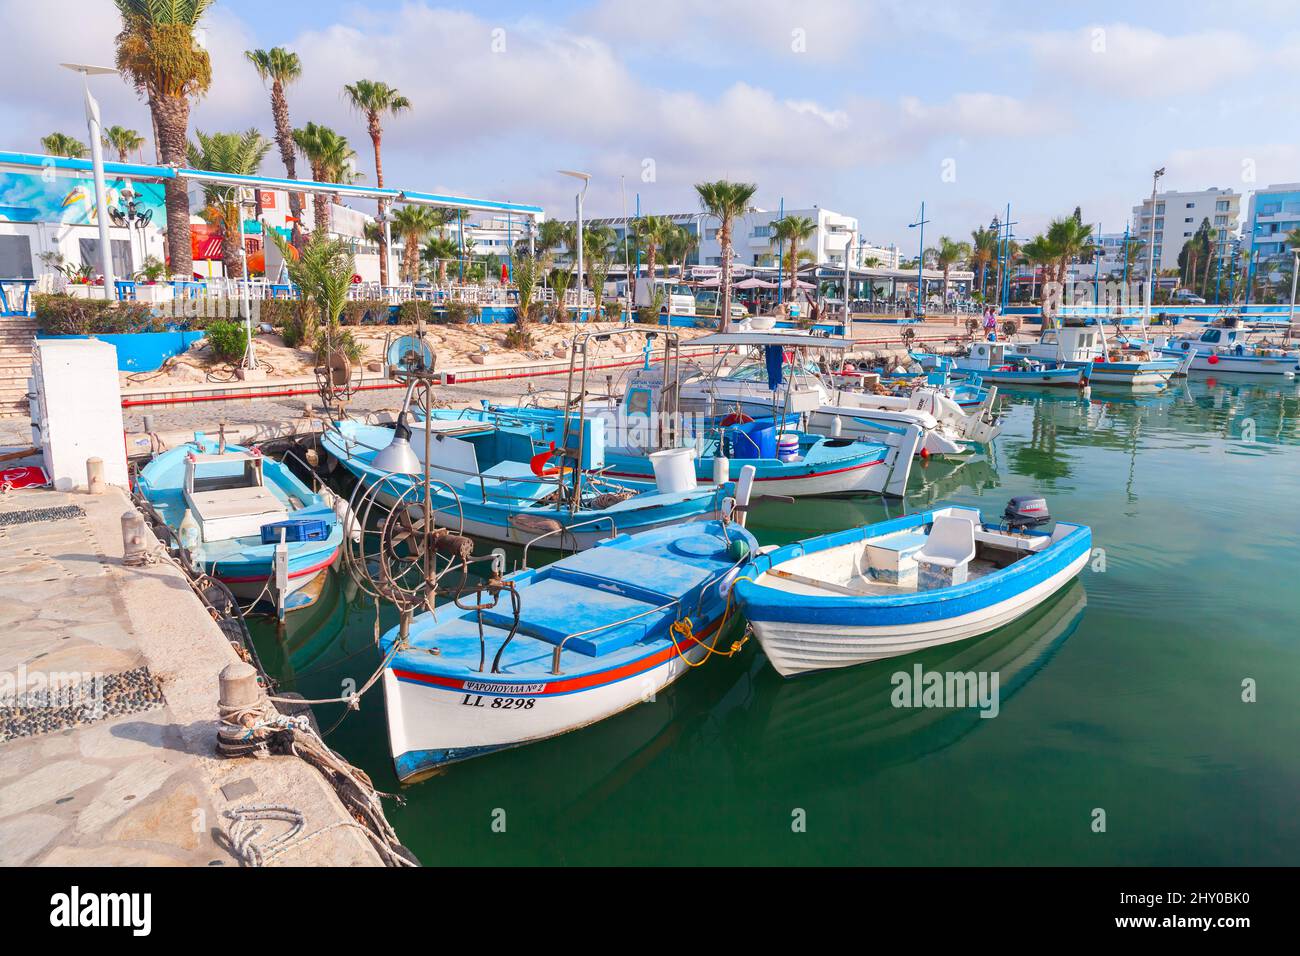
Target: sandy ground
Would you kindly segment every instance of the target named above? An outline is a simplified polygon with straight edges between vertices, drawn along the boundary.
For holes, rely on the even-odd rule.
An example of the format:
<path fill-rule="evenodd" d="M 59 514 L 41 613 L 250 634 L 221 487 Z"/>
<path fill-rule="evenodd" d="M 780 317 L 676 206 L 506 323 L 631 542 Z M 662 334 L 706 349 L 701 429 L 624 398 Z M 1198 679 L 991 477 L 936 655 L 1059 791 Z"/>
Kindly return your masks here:
<path fill-rule="evenodd" d="M 526 361 L 568 357 L 568 348 L 576 334 L 619 328 L 620 323 L 534 323 L 528 327 L 532 337 L 532 347 L 512 350 L 506 343 L 507 332 L 516 326 L 504 324 L 430 325 L 425 336 L 435 353 L 437 368 L 451 368 L 473 364 L 504 365 Z M 216 360 L 204 339 L 186 352 L 168 361 L 163 368 L 153 372 L 121 373 L 122 386 L 190 384 L 227 378 L 230 372 L 228 364 Z M 260 334 L 254 338 L 258 360 L 269 365 L 270 378 L 287 378 L 312 375 L 315 363 L 308 349 L 287 347 L 278 334 Z M 363 346 L 366 365 L 376 372 L 383 361 L 385 342 L 392 338 L 415 331 L 413 326 L 352 326 L 347 328 Z M 596 357 L 618 357 L 640 352 L 641 344 L 637 337 L 627 336 L 591 343 L 590 347 Z M 676 329 L 684 341 L 706 333 L 707 329 Z"/>

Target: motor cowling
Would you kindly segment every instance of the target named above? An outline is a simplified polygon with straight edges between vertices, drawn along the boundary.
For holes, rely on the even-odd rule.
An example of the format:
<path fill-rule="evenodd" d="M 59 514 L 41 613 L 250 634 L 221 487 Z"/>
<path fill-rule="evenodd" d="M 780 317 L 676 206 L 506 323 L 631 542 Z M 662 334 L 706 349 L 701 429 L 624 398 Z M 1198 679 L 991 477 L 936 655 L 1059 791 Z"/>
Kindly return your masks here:
<path fill-rule="evenodd" d="M 1046 525 L 1051 521 L 1050 512 L 1045 498 L 1039 495 L 1019 495 L 1010 499 L 1004 511 L 1004 523 L 1010 530 L 1019 530 Z"/>

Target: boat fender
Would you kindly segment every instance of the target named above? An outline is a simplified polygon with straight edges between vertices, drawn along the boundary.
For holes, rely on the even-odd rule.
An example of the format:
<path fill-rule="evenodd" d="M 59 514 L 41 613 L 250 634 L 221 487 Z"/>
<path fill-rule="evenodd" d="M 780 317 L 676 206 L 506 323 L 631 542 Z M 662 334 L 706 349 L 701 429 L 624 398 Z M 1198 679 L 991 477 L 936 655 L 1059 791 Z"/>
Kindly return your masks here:
<path fill-rule="evenodd" d="M 551 458 L 556 455 L 557 451 L 555 441 L 550 441 L 548 450 L 531 457 L 530 462 L 530 470 L 538 477 L 554 476 L 560 473 L 559 466 L 546 467 L 546 462 Z"/>
<path fill-rule="evenodd" d="M 728 571 L 724 576 L 718 586 L 718 593 L 719 597 L 725 600 L 730 593 L 732 588 L 741 574 L 741 567 L 735 567 Z M 742 539 L 735 539 L 731 543 L 729 550 L 733 550 L 738 545 L 742 546 L 745 551 L 748 552 L 748 546 Z"/>
<path fill-rule="evenodd" d="M 1215 354 L 1210 354 L 1207 359 L 1208 364 L 1213 365 L 1218 363 L 1220 358 Z"/>
<path fill-rule="evenodd" d="M 723 417 L 720 422 L 721 426 L 728 427 L 739 424 L 746 424 L 751 423 L 755 420 L 748 415 L 742 412 L 733 412 Z"/>
<path fill-rule="evenodd" d="M 728 550 L 729 555 L 733 560 L 738 562 L 749 556 L 750 549 L 747 541 L 742 538 L 736 538 L 731 540 Z"/>

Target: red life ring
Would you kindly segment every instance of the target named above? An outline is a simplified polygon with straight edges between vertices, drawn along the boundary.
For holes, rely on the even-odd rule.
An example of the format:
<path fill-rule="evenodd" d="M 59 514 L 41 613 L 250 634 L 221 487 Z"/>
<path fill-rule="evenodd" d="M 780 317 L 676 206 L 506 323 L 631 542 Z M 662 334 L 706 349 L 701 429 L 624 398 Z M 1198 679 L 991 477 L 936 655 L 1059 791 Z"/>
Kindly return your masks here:
<path fill-rule="evenodd" d="M 1219 363 L 1219 357 L 1215 354 L 1210 354 L 1207 359 L 1207 363 L 1213 365 Z"/>
<path fill-rule="evenodd" d="M 719 423 L 724 427 L 729 427 L 733 425 L 753 423 L 754 419 L 743 412 L 733 412 L 723 417 Z"/>

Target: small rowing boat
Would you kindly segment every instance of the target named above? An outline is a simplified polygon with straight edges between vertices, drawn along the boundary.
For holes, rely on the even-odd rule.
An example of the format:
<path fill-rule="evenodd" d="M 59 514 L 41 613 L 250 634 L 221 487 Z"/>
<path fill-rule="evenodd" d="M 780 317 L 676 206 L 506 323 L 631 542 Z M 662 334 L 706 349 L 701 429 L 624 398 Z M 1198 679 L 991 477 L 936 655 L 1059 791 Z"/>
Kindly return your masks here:
<path fill-rule="evenodd" d="M 1048 531 L 1050 516 L 1041 497 L 1014 498 L 999 522 L 986 522 L 976 509 L 945 505 L 919 514 L 815 537 L 759 553 L 736 586 L 736 598 L 774 668 L 784 676 L 887 658 L 981 635 L 1020 617 L 1078 576 L 1091 553 L 1091 531 L 1087 526 L 1058 522 Z"/>
<path fill-rule="evenodd" d="M 343 539 L 345 522 L 338 512 L 344 505 L 332 496 L 313 492 L 282 462 L 264 456 L 259 449 L 226 444 L 196 432 L 193 441 L 161 453 L 145 466 L 137 480 L 138 490 L 154 508 L 196 564 L 227 585 L 239 601 L 262 601 L 291 610 L 300 604 L 289 599 L 315 579 L 336 560 Z M 282 542 L 287 553 L 287 575 L 277 581 L 276 552 Z"/>

